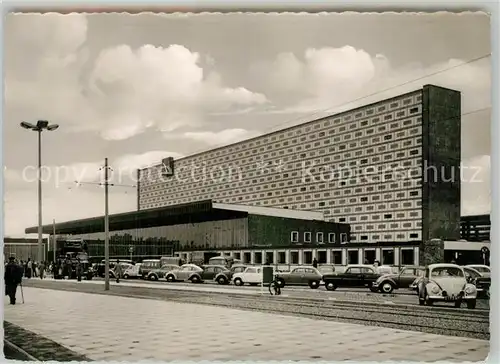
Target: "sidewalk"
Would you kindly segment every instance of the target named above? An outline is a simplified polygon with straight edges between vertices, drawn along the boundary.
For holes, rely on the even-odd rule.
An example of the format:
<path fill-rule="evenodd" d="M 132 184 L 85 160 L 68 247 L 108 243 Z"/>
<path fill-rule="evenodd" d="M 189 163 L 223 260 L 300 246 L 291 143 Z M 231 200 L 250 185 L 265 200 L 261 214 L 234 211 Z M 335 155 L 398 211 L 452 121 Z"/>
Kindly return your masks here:
<path fill-rule="evenodd" d="M 93 360 L 123 360 L 127 361 L 152 360 L 335 360 L 368 360 L 373 361 L 396 360 L 429 361 L 481 361 L 488 356 L 489 342 L 481 340 L 443 336 L 422 333 L 311 319 L 229 309 L 225 308 L 163 301 L 99 295 L 24 287 L 25 304 L 11 305 L 4 299 L 4 320 L 46 337 L 72 350 Z"/>

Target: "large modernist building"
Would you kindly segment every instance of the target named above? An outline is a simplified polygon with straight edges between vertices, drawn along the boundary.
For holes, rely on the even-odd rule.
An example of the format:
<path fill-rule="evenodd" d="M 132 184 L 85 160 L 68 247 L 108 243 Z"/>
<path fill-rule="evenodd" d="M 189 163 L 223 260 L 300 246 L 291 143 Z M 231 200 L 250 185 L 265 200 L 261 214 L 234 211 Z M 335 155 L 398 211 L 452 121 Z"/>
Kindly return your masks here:
<path fill-rule="evenodd" d="M 320 213 L 325 221 L 350 225 L 350 235 L 331 243 L 340 245 L 342 264 L 378 260 L 388 264 L 418 264 L 425 243 L 434 238 L 460 240 L 460 183 L 461 99 L 460 92 L 432 85 L 427 85 L 420 89 L 378 102 L 226 146 L 175 160 L 167 156 L 156 165 L 138 171 L 137 212 L 141 212 L 210 200 L 214 203 L 285 210 L 298 210 Z M 221 252 L 231 250 L 230 245 L 218 248 L 216 236 L 211 247 L 190 247 L 188 240 L 180 245 L 181 252 L 215 249 Z M 296 235 L 292 234 L 287 237 L 289 246 L 294 246 L 301 252 L 304 248 Z M 165 232 L 163 238 L 179 240 L 178 235 Z M 313 238 L 310 242 L 313 246 L 321 244 Z"/>

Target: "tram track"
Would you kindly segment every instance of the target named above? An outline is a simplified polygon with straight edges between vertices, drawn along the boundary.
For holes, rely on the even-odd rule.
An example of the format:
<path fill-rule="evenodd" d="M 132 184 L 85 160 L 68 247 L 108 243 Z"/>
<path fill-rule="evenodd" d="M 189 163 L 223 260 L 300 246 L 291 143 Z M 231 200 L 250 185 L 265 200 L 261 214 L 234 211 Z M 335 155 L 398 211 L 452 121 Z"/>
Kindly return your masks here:
<path fill-rule="evenodd" d="M 277 314 L 298 316 L 321 320 L 327 320 L 374 326 L 380 326 L 398 329 L 431 333 L 444 335 L 468 337 L 480 339 L 489 339 L 489 312 L 485 310 L 471 310 L 442 307 L 423 307 L 418 305 L 396 304 L 385 305 L 381 303 L 369 302 L 358 302 L 350 300 L 337 300 L 260 295 L 248 295 L 235 293 L 205 292 L 154 289 L 145 287 L 113 286 L 112 291 L 103 291 L 101 286 L 73 283 L 61 284 L 49 281 L 36 281 L 25 285 L 31 287 L 82 292 L 145 299 L 166 300 L 175 302 L 219 306 L 235 309 L 265 312 Z"/>

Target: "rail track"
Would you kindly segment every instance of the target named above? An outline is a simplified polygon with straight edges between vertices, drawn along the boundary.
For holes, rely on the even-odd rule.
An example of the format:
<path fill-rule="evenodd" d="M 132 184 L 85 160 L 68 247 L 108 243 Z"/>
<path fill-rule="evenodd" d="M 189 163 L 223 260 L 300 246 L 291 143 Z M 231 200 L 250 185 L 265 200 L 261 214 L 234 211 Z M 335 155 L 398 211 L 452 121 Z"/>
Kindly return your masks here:
<path fill-rule="evenodd" d="M 359 302 L 351 300 L 338 300 L 260 295 L 249 295 L 234 293 L 201 292 L 174 290 L 164 290 L 145 287 L 113 286 L 112 291 L 103 291 L 101 286 L 73 283 L 61 284 L 49 281 L 34 281 L 24 285 L 30 287 L 72 291 L 146 299 L 166 300 L 175 302 L 221 306 L 236 309 L 306 317 L 319 320 L 328 320 L 373 326 L 379 326 L 405 330 L 416 331 L 445 335 L 467 337 L 489 340 L 490 336 L 489 329 L 489 310 L 473 310 L 442 307 L 431 307 L 403 304 L 387 304 L 363 301 Z"/>

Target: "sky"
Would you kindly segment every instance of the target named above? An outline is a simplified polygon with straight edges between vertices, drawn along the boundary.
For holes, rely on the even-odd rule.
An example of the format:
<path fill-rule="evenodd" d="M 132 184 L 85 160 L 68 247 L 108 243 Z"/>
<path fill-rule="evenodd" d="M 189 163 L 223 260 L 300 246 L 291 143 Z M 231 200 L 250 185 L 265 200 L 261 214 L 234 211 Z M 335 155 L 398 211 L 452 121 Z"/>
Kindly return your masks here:
<path fill-rule="evenodd" d="M 36 134 L 19 127 L 20 121 L 48 120 L 61 126 L 56 131 L 44 133 L 42 142 L 43 174 L 43 224 L 104 215 L 104 192 L 99 185 L 73 182 L 100 182 L 105 157 L 109 159 L 115 185 L 110 190 L 110 213 L 135 210 L 137 205 L 133 178 L 136 168 L 157 164 L 165 156 L 185 156 L 417 89 L 428 83 L 462 91 L 462 164 L 468 167 L 462 177 L 462 215 L 490 213 L 491 95 L 490 21 L 486 14 L 476 13 L 455 14 L 442 12 L 431 14 L 364 14 L 358 13 L 304 14 L 69 14 L 8 14 L 5 22 L 4 43 L 5 106 L 4 111 L 4 226 L 6 236 L 24 236 L 25 227 L 37 225 L 37 188 L 36 183 L 37 143 Z"/>

